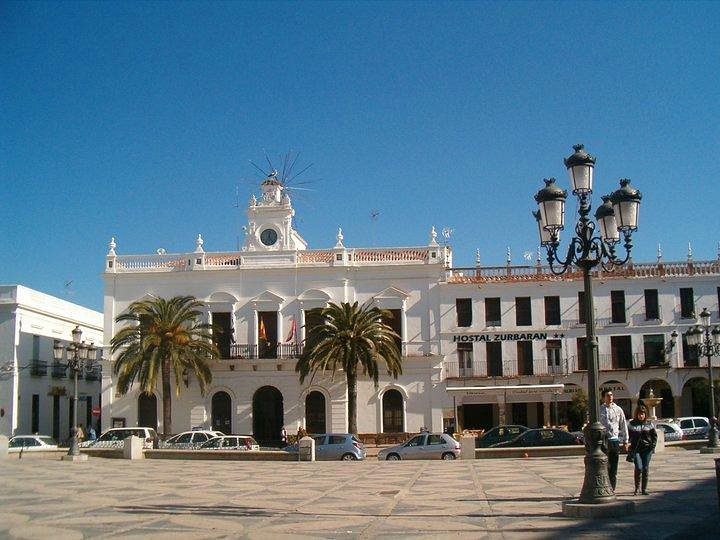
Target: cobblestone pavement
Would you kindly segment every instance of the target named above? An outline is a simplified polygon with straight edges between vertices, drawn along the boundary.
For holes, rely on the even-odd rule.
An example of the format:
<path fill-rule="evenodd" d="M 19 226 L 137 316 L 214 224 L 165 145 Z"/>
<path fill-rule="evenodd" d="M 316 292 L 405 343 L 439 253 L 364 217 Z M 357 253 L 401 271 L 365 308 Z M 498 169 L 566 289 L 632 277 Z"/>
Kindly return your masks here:
<path fill-rule="evenodd" d="M 33 457 L 0 460 L 0 538 L 135 538 L 150 536 L 154 539 L 207 538 L 492 538 L 621 537 L 625 538 L 720 537 L 713 456 L 683 450 L 661 453 L 653 457 L 649 497 L 632 497 L 632 464 L 621 461 L 618 497 L 637 500 L 636 514 L 619 519 L 589 521 L 562 517 L 561 501 L 577 495 L 582 485 L 583 461 L 581 457 L 457 461 L 359 462 L 240 462 L 151 460 L 131 461 L 94 458 L 81 464 Z"/>

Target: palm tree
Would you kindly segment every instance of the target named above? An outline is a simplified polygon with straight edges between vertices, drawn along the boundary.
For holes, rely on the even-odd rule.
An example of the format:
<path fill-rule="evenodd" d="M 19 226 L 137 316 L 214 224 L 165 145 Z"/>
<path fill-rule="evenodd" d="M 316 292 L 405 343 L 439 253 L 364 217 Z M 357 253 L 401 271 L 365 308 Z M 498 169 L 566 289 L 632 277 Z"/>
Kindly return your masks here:
<path fill-rule="evenodd" d="M 356 303 L 331 304 L 324 308 L 316 308 L 309 311 L 308 318 L 319 322 L 311 326 L 306 337 L 303 352 L 296 365 L 302 384 L 310 373 L 330 371 L 333 375 L 339 368 L 345 372 L 348 392 L 348 428 L 350 433 L 357 433 L 357 384 L 358 370 L 372 378 L 377 388 L 379 372 L 378 361 L 385 362 L 388 372 L 396 378 L 402 371 L 401 355 L 395 340 L 400 338 L 391 327 L 384 323 L 383 319 L 391 318 L 392 314 L 388 311 L 373 307 L 366 303 L 361 306 Z"/>
<path fill-rule="evenodd" d="M 176 396 L 180 391 L 180 383 L 184 372 L 195 373 L 202 395 L 213 378 L 208 362 L 219 357 L 219 352 L 212 342 L 209 324 L 200 322 L 202 303 L 191 296 L 177 296 L 168 300 L 161 298 L 133 302 L 123 313 L 116 318 L 117 323 L 130 323 L 120 329 L 111 340 L 111 352 L 121 351 L 112 368 L 117 378 L 117 391 L 123 395 L 128 392 L 136 380 L 143 392 L 150 394 L 161 381 L 163 412 L 163 430 L 166 435 L 172 433 L 171 422 L 171 380 L 174 376 Z"/>

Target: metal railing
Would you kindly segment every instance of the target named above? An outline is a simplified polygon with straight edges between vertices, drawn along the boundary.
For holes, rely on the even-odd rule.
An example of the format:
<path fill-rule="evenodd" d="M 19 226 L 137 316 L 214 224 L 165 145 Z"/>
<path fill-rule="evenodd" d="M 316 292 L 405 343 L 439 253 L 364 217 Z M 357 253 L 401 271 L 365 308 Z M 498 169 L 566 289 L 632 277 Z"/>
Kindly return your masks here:
<path fill-rule="evenodd" d="M 51 370 L 51 374 L 52 378 L 66 378 L 67 368 L 66 364 L 61 364 L 57 362 L 53 362 Z"/>
<path fill-rule="evenodd" d="M 45 361 L 35 360 L 37 359 L 31 361 L 30 370 L 30 374 L 33 376 L 42 376 L 47 375 L 48 367 L 48 363 Z"/>
<path fill-rule="evenodd" d="M 288 343 L 266 343 L 262 344 L 233 344 L 219 347 L 222 359 L 240 360 L 245 359 L 255 360 L 256 359 L 288 359 L 299 358 L 302 354 L 304 348 L 304 344 Z M 430 354 L 430 342 L 402 342 L 400 345 L 401 356 L 425 356 Z"/>
<path fill-rule="evenodd" d="M 93 366 L 85 370 L 85 381 L 96 381 L 100 380 L 102 375 L 102 371 L 101 366 Z"/>

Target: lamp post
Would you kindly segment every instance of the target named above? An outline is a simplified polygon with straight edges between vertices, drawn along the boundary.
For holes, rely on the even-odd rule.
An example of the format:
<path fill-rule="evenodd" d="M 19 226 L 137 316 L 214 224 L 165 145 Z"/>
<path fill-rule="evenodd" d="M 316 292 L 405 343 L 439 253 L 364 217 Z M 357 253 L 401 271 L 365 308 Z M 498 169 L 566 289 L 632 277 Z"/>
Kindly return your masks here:
<path fill-rule="evenodd" d="M 78 373 L 83 369 L 85 362 L 89 363 L 95 360 L 97 348 L 91 343 L 86 345 L 82 338 L 82 331 L 77 325 L 72 332 L 72 342 L 64 348 L 62 344 L 59 340 L 55 340 L 53 351 L 53 357 L 55 361 L 60 361 L 65 351 L 67 352 L 67 367 L 72 370 L 74 378 L 73 409 L 73 414 L 71 432 L 71 444 L 68 453 L 63 459 L 80 460 L 87 457 L 80 454 L 78 436 L 77 409 L 78 411 Z"/>
<path fill-rule="evenodd" d="M 595 212 L 595 222 L 590 217 L 594 167 L 596 159 L 585 151 L 582 144 L 573 146 L 574 153 L 564 160 L 570 179 L 572 193 L 579 199 L 578 219 L 575 225 L 575 236 L 570 239 L 566 254 L 560 255 L 560 233 L 564 228 L 566 191 L 557 186 L 554 178 L 544 180 L 546 185 L 535 196 L 539 212 L 533 212 L 538 223 L 541 245 L 546 248 L 549 266 L 552 273 L 560 276 L 576 267 L 582 270 L 585 300 L 586 341 L 585 345 L 588 370 L 589 423 L 585 429 L 586 452 L 585 461 L 585 476 L 579 502 L 583 504 L 615 503 L 615 495 L 610 483 L 607 468 L 607 457 L 600 448 L 606 436 L 605 429 L 599 420 L 598 380 L 599 376 L 597 339 L 595 333 L 595 324 L 591 272 L 597 265 L 609 271 L 630 261 L 632 231 L 636 230 L 641 195 L 639 191 L 631 187 L 628 179 L 620 179 L 620 188 L 610 195 L 601 197 L 603 202 Z M 615 250 L 622 234 L 625 257 L 618 257 Z"/>
<path fill-rule="evenodd" d="M 700 356 L 706 356 L 708 371 L 709 394 L 710 410 L 709 414 L 710 428 L 708 434 L 708 443 L 707 448 L 720 451 L 720 445 L 718 441 L 718 436 L 714 389 L 712 363 L 712 356 L 720 356 L 720 325 L 711 326 L 710 321 L 710 313 L 706 307 L 700 314 L 700 324 L 689 330 L 687 334 L 687 341 L 688 345 L 695 348 Z"/>

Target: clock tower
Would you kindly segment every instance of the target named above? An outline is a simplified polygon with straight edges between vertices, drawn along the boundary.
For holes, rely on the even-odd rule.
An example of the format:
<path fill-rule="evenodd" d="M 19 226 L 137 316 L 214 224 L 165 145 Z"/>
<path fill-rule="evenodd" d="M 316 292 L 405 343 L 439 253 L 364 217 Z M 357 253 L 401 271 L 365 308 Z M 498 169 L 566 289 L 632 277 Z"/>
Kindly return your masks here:
<path fill-rule="evenodd" d="M 277 171 L 273 169 L 261 184 L 262 195 L 260 201 L 252 194 L 247 209 L 248 223 L 245 232 L 244 251 L 289 251 L 306 250 L 307 242 L 292 228 L 292 219 L 295 213 L 282 181 L 277 178 Z"/>

